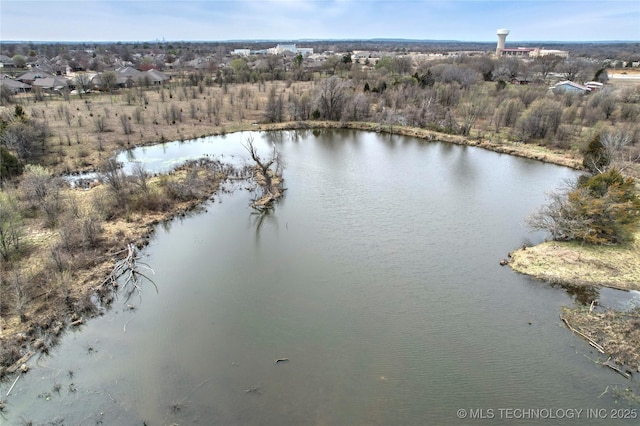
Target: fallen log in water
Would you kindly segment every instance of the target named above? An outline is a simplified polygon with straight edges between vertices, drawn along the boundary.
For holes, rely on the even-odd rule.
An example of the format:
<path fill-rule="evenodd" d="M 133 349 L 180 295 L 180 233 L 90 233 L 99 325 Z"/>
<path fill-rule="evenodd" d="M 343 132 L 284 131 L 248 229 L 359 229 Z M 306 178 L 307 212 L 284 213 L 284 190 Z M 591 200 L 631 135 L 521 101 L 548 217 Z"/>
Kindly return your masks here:
<path fill-rule="evenodd" d="M 609 357 L 605 363 L 602 364 L 613 370 L 627 379 L 631 379 L 631 375 L 621 370 L 611 361 L 611 357 Z"/>
<path fill-rule="evenodd" d="M 601 353 L 603 354 L 605 353 L 604 348 L 593 339 L 587 335 L 583 333 L 571 326 L 569 322 L 563 317 L 561 316 L 560 318 L 565 324 L 573 333 L 577 334 L 582 337 L 593 347 Z"/>
<path fill-rule="evenodd" d="M 35 353 L 34 351 L 30 351 L 27 353 L 5 370 L 9 373 L 12 373 L 16 371 L 21 368 L 21 366 L 27 362 Z"/>

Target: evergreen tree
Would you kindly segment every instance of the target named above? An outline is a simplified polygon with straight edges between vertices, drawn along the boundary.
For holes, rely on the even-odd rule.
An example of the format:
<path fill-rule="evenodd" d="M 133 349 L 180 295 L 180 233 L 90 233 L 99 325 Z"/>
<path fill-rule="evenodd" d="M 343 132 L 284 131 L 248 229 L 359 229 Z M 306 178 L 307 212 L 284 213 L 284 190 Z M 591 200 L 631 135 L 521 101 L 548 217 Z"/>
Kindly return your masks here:
<path fill-rule="evenodd" d="M 606 169 L 609 164 L 611 159 L 609 157 L 604 146 L 601 141 L 601 135 L 597 133 L 590 142 L 584 155 L 583 160 L 583 166 L 592 173 L 600 173 Z"/>

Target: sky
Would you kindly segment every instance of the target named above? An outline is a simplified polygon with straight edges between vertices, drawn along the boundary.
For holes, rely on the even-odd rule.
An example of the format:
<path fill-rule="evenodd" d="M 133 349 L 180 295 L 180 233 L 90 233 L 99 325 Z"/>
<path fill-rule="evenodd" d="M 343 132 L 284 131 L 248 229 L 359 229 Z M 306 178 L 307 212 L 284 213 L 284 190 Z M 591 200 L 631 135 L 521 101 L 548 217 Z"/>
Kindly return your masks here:
<path fill-rule="evenodd" d="M 506 43 L 522 41 L 640 41 L 640 0 L 496 0 L 490 1 L 468 0 L 229 0 L 182 1 L 123 0 L 0 0 L 0 41 L 189 41 L 343 39 L 397 38 L 427 40 L 497 41 L 496 30 L 503 27 L 511 30 Z"/>

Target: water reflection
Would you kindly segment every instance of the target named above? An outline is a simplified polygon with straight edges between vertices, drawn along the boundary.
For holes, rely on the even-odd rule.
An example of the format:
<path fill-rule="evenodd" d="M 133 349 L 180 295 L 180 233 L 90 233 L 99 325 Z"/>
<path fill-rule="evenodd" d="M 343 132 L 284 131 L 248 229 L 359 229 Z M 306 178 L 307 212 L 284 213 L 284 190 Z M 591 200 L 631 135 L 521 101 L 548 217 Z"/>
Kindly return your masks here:
<path fill-rule="evenodd" d="M 160 293 L 131 313 L 120 307 L 95 320 L 56 348 L 56 355 L 39 360 L 40 370 L 21 379 L 11 399 L 10 422 L 17 423 L 21 417 L 42 423 L 61 417 L 64 423 L 147 424 L 187 423 L 260 425 L 307 424 L 460 424 L 457 409 L 515 407 L 620 407 L 613 396 L 603 392 L 615 373 L 598 368 L 585 356 L 591 348 L 558 324 L 560 306 L 574 303 L 565 291 L 517 274 L 497 263 L 525 239 L 538 243 L 544 236 L 526 231 L 521 220 L 544 201 L 544 193 L 575 172 L 546 164 L 524 165 L 521 160 L 476 149 L 425 142 L 370 133 L 319 131 L 300 144 L 283 135 L 280 143 L 287 158 L 287 198 L 264 216 L 252 215 L 248 191 L 220 195 L 225 201 L 207 206 L 207 212 L 165 224 L 146 249 L 146 261 L 154 268 Z M 223 141 L 217 138 L 166 146 L 169 159 L 152 150 L 137 159 L 158 158 L 159 162 L 205 153 L 241 156 L 243 135 L 230 135 Z M 56 379 L 64 388 L 72 383 L 78 392 L 54 394 L 50 405 L 37 396 L 49 392 Z M 52 373 L 74 370 L 73 380 Z M 256 140 L 268 147 L 272 141 L 256 133 Z M 457 174 L 472 173 L 473 187 Z M 274 363 L 281 356 L 291 359 L 285 366 Z M 523 179 L 520 167 L 530 168 Z"/>

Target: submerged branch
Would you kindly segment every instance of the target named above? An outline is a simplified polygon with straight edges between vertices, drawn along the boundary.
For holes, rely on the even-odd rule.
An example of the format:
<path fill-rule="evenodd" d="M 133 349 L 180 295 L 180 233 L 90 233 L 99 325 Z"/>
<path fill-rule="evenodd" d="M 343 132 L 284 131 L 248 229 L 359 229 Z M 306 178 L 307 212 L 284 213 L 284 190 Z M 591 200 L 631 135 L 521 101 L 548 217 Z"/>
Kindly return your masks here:
<path fill-rule="evenodd" d="M 107 287 L 117 291 L 121 281 L 126 297 L 125 304 L 135 292 L 141 297 L 142 290 L 141 285 L 144 279 L 149 282 L 155 287 L 157 293 L 159 292 L 158 288 L 154 281 L 145 273 L 141 272 L 140 268 L 151 272 L 151 274 L 155 274 L 154 270 L 147 264 L 140 261 L 139 253 L 134 244 L 131 243 L 127 245 L 127 249 L 122 251 L 127 253 L 125 257 L 117 261 L 112 271 L 109 275 L 103 282 L 99 288 Z"/>

